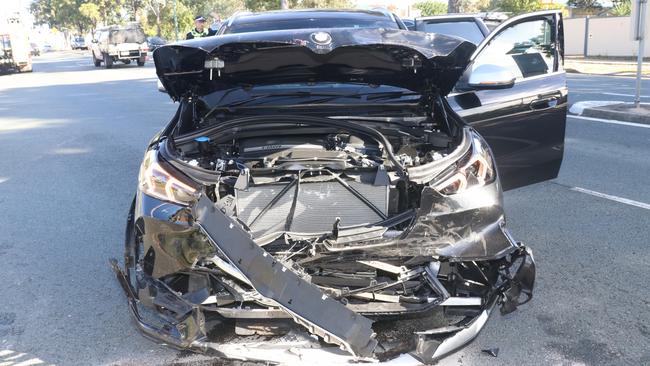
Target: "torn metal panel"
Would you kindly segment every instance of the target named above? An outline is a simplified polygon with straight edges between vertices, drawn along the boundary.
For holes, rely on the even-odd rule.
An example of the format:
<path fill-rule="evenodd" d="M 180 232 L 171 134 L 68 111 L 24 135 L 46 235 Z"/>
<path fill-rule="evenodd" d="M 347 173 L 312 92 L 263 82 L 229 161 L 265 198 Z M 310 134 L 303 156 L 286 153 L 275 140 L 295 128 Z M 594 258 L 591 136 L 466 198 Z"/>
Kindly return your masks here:
<path fill-rule="evenodd" d="M 377 343 L 374 337 L 371 320 L 348 309 L 341 303 L 324 295 L 317 287 L 304 280 L 277 260 L 253 241 L 249 233 L 243 230 L 239 224 L 217 209 L 209 198 L 202 196 L 194 208 L 196 220 L 211 240 L 250 282 L 261 295 L 274 300 L 285 310 L 295 316 L 296 320 L 307 327 L 311 332 L 321 335 L 326 342 L 339 344 L 355 355 L 363 357 L 371 356 Z"/>

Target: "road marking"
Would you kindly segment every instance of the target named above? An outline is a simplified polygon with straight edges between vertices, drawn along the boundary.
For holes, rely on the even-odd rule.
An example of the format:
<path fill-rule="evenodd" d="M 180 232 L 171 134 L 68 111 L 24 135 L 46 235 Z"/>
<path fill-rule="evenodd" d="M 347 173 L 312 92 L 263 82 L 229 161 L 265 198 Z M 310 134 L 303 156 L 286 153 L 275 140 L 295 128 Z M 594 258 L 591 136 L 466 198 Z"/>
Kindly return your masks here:
<path fill-rule="evenodd" d="M 635 97 L 635 95 L 631 94 L 618 93 L 608 92 L 601 92 L 601 94 L 615 96 L 631 97 Z M 649 98 L 650 96 L 642 95 L 639 96 L 642 98 Z M 594 92 L 588 92 L 591 93 L 596 93 Z"/>
<path fill-rule="evenodd" d="M 633 127 L 646 128 L 650 129 L 650 125 L 642 124 L 638 123 L 628 122 L 613 120 L 604 119 L 591 117 L 577 116 L 573 115 L 569 115 L 566 117 L 584 120 L 604 123 L 618 125 L 628 126 Z"/>
<path fill-rule="evenodd" d="M 579 187 L 572 187 L 571 190 L 591 195 L 597 197 L 602 198 L 621 203 L 641 208 L 645 209 L 650 210 L 650 204 L 642 202 L 632 200 L 625 198 L 612 195 L 606 194 L 591 190 Z"/>

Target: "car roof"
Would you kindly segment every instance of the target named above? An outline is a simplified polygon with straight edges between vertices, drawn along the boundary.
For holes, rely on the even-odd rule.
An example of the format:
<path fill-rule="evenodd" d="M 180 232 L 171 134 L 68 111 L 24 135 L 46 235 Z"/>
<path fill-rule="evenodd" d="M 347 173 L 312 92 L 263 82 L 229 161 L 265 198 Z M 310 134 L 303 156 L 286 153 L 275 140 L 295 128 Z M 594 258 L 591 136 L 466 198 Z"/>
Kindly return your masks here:
<path fill-rule="evenodd" d="M 352 18 L 367 17 L 369 18 L 374 17 L 389 18 L 395 20 L 394 16 L 388 10 L 369 10 L 347 9 L 297 9 L 295 10 L 279 10 L 251 13 L 242 13 L 234 15 L 229 21 L 228 25 L 241 22 L 257 22 L 279 20 L 302 19 L 312 16 L 322 18 Z"/>

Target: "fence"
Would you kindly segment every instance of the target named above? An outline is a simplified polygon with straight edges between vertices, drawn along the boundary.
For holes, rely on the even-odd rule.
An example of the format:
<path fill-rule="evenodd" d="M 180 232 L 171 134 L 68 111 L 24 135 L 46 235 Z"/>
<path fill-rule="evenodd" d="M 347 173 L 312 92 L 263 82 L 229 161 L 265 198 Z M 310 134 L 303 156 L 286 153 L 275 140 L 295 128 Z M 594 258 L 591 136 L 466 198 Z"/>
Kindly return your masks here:
<path fill-rule="evenodd" d="M 638 42 L 632 40 L 631 33 L 633 19 L 628 16 L 626 17 L 600 17 L 568 18 L 564 20 L 565 50 L 566 55 L 617 57 L 636 57 L 638 50 Z M 644 57 L 650 57 L 650 44 L 646 43 Z M 646 24 L 646 38 L 650 35 L 650 24 Z"/>

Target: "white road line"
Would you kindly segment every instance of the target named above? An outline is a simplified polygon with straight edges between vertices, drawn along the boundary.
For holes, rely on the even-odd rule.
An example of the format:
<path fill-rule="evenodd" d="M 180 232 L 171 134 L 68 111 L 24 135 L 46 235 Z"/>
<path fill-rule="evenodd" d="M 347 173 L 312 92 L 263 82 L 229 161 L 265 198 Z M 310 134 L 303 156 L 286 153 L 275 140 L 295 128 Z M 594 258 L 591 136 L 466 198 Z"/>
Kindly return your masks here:
<path fill-rule="evenodd" d="M 21 362 L 17 363 L 14 365 L 12 366 L 28 366 L 39 365 L 44 363 L 43 361 L 37 358 L 31 358 L 31 359 Z"/>
<path fill-rule="evenodd" d="M 595 191 L 579 187 L 572 187 L 571 190 L 591 195 L 597 197 L 602 198 L 621 203 L 641 208 L 645 209 L 650 210 L 650 204 L 616 196 L 602 193 Z"/>
<path fill-rule="evenodd" d="M 567 117 L 572 118 L 584 120 L 604 123 L 618 125 L 628 126 L 633 127 L 646 128 L 650 129 L 650 125 L 643 124 L 630 122 L 621 121 L 604 119 L 599 118 L 579 116 L 573 115 L 567 115 Z"/>
<path fill-rule="evenodd" d="M 635 97 L 635 95 L 631 94 L 618 93 L 608 92 L 601 92 L 601 94 L 615 96 L 631 97 Z M 650 96 L 642 95 L 639 96 L 642 98 L 649 98 Z"/>
<path fill-rule="evenodd" d="M 19 353 L 19 354 L 9 357 L 7 357 L 3 360 L 6 361 L 12 361 L 22 357 L 26 355 L 26 353 Z"/>
<path fill-rule="evenodd" d="M 15 352 L 11 350 L 1 350 L 0 353 L 0 357 L 6 356 L 11 354 Z"/>

